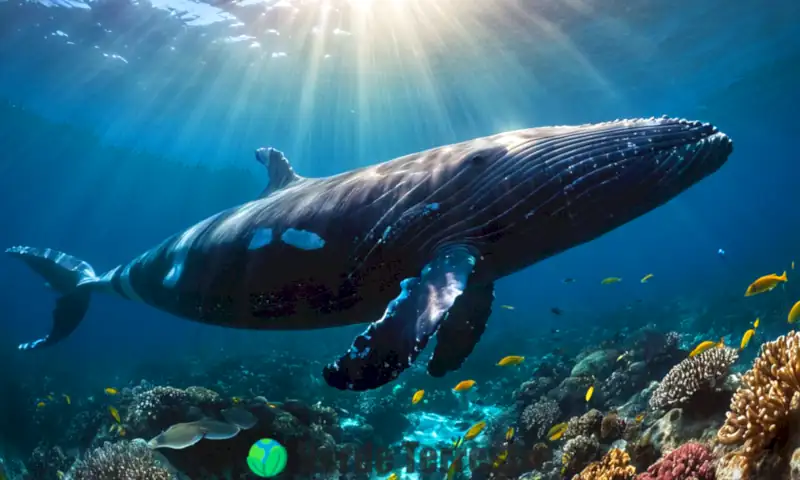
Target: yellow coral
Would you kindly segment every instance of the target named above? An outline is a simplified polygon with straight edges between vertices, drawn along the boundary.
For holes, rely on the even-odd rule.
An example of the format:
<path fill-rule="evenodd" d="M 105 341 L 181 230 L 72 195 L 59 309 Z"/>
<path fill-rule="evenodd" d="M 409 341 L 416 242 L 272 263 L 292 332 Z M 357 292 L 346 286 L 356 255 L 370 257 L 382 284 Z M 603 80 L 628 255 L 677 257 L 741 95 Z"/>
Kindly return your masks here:
<path fill-rule="evenodd" d="M 717 434 L 719 442 L 726 445 L 742 445 L 731 457 L 742 467 L 743 478 L 747 478 L 755 461 L 775 437 L 787 426 L 790 413 L 797 412 L 800 405 L 800 335 L 793 331 L 763 345 L 761 351 L 752 368 L 743 377 L 741 385 L 732 398 L 730 409 L 725 423 Z"/>
<path fill-rule="evenodd" d="M 636 472 L 635 467 L 629 465 L 630 459 L 629 455 L 618 448 L 613 448 L 598 462 L 594 462 L 588 465 L 577 477 L 580 480 L 632 480 Z"/>

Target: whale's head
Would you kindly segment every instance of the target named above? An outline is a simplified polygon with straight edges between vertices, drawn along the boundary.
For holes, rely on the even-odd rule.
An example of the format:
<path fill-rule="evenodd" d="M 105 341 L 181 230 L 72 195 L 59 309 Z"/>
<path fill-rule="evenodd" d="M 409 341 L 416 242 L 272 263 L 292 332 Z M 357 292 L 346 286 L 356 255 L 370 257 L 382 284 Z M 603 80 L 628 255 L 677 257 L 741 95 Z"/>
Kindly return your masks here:
<path fill-rule="evenodd" d="M 483 185 L 496 185 L 486 188 L 486 195 L 503 204 L 502 214 L 497 217 L 497 230 L 506 233 L 509 241 L 525 241 L 525 247 L 539 259 L 597 237 L 665 203 L 720 168 L 732 152 L 732 140 L 709 123 L 662 117 L 645 119 L 633 119 L 577 126 L 536 128 L 509 132 L 490 137 L 492 148 L 486 150 L 492 164 L 483 179 Z"/>

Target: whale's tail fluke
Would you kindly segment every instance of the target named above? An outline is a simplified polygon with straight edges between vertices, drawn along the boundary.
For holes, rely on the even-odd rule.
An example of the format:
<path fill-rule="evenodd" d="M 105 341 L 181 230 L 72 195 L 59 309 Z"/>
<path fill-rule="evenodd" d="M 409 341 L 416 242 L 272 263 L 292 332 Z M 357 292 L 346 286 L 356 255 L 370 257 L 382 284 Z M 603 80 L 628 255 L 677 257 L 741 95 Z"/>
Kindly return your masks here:
<path fill-rule="evenodd" d="M 31 247 L 19 246 L 7 249 L 6 253 L 20 259 L 44 278 L 49 286 L 61 294 L 53 313 L 53 325 L 50 334 L 37 340 L 19 345 L 20 351 L 52 345 L 61 341 L 73 332 L 84 317 L 89 305 L 91 290 L 89 285 L 97 281 L 97 277 L 91 265 L 75 257 L 50 249 L 39 249 Z"/>

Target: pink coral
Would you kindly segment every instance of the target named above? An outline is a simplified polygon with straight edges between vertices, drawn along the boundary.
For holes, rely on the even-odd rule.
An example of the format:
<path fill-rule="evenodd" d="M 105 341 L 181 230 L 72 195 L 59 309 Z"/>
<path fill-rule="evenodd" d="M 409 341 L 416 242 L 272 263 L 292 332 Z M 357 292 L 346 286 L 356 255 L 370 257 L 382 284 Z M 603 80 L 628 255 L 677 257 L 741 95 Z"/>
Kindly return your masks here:
<path fill-rule="evenodd" d="M 712 455 L 705 446 L 697 443 L 687 443 L 676 449 L 648 468 L 646 472 L 639 475 L 635 480 L 712 480 L 716 478 Z"/>

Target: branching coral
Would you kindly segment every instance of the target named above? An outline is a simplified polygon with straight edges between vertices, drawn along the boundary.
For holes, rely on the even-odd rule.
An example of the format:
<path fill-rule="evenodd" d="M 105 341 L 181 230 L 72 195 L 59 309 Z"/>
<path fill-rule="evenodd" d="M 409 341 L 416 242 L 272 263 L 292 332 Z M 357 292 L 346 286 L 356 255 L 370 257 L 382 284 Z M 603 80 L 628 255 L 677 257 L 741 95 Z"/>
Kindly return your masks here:
<path fill-rule="evenodd" d="M 722 385 L 729 372 L 730 366 L 738 359 L 738 352 L 732 348 L 724 347 L 710 349 L 696 356 L 687 358 L 671 369 L 663 379 L 653 394 L 650 400 L 650 407 L 655 410 L 682 404 L 688 401 L 697 393 L 709 390 Z"/>
<path fill-rule="evenodd" d="M 596 459 L 600 448 L 598 440 L 594 436 L 590 437 L 584 436 L 578 436 L 567 441 L 564 446 L 561 459 L 564 473 L 569 475 L 579 471 L 590 462 Z"/>
<path fill-rule="evenodd" d="M 537 438 L 543 438 L 548 430 L 558 419 L 561 414 L 561 412 L 557 402 L 551 399 L 543 398 L 537 402 L 525 408 L 521 416 L 522 423 L 527 431 L 535 432 Z"/>
<path fill-rule="evenodd" d="M 635 480 L 714 480 L 716 477 L 713 457 L 706 447 L 697 443 L 687 443 L 676 449 L 648 468 L 646 472 L 638 476 Z"/>
<path fill-rule="evenodd" d="M 87 454 L 83 460 L 77 462 L 65 478 L 69 480 L 171 480 L 175 478 L 171 473 L 156 462 L 151 450 L 139 442 L 129 442 L 125 441 L 113 444 L 106 442 L 103 447 L 98 448 Z"/>
<path fill-rule="evenodd" d="M 746 478 L 754 462 L 777 436 L 789 426 L 790 414 L 800 411 L 800 334 L 793 331 L 763 345 L 761 351 L 752 368 L 743 376 L 741 385 L 733 396 L 726 421 L 717 434 L 719 442 L 726 445 L 741 445 L 740 449 L 732 455 L 740 463 Z"/>
<path fill-rule="evenodd" d="M 588 465 L 576 478 L 580 480 L 628 480 L 633 479 L 636 469 L 630 465 L 630 458 L 628 454 L 617 448 L 613 448 L 598 462 L 594 462 Z"/>

